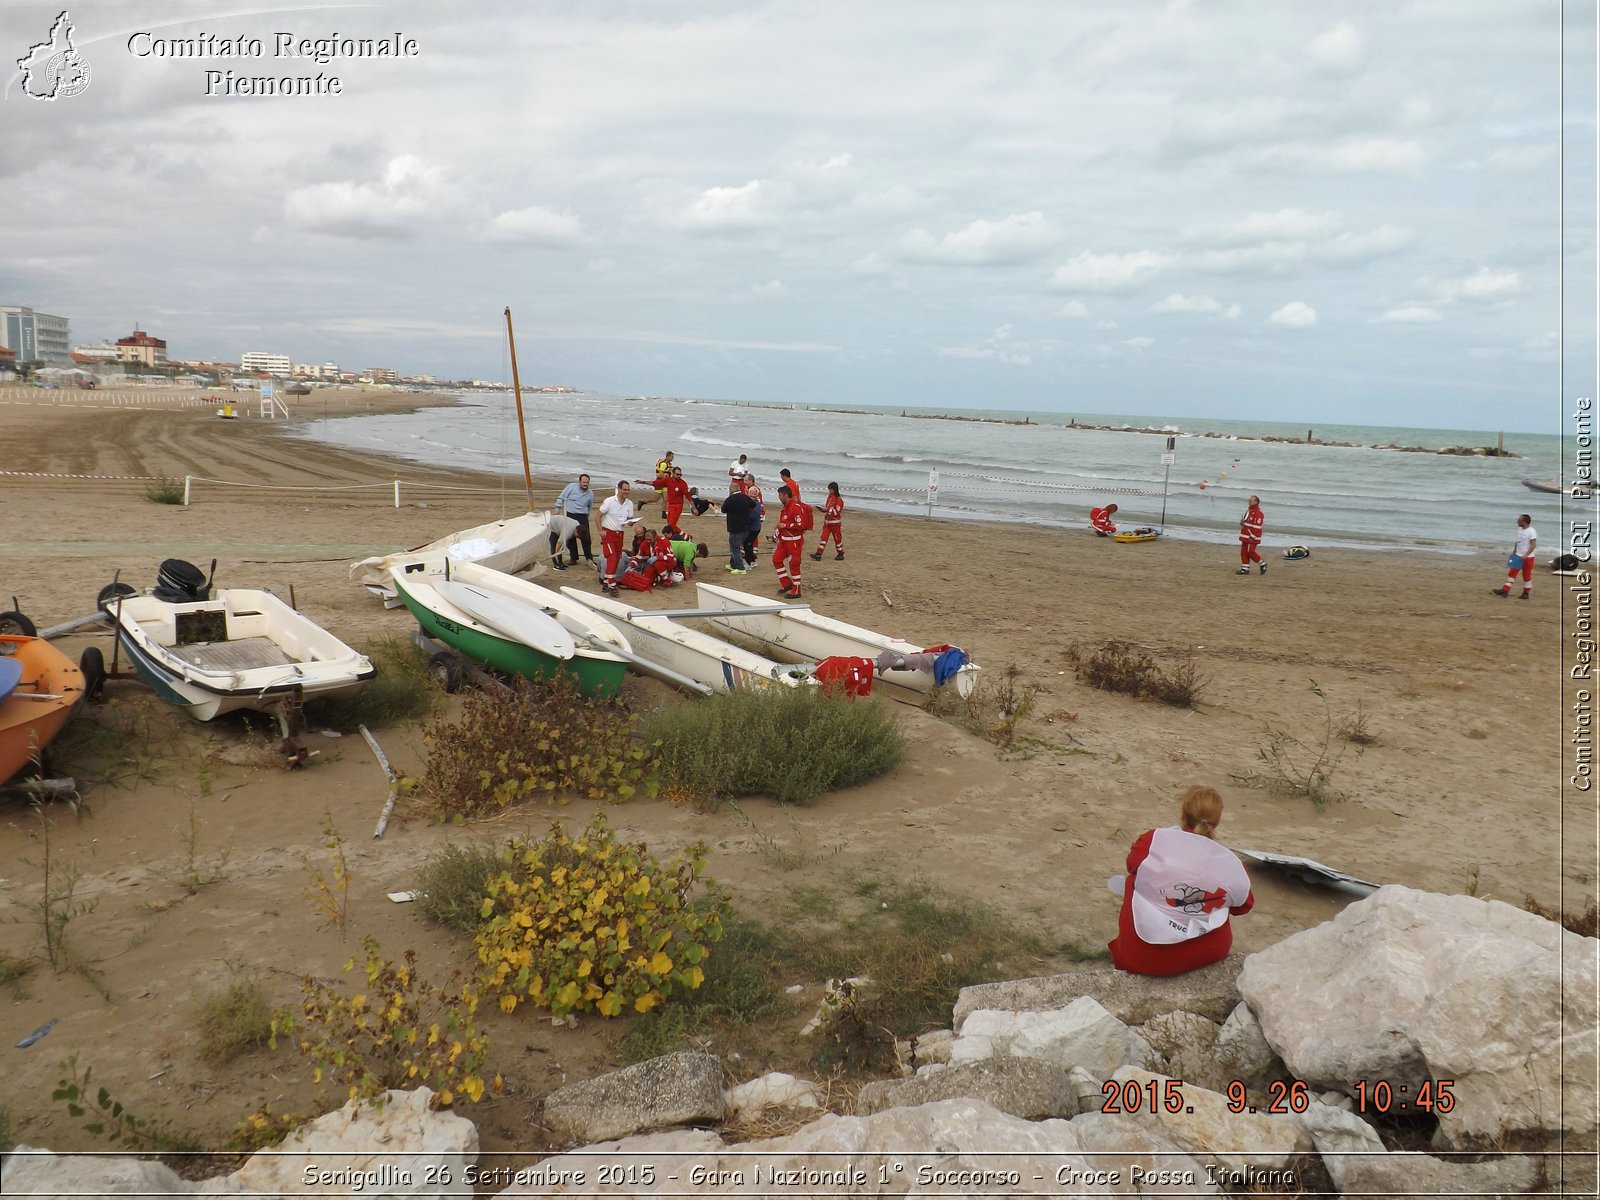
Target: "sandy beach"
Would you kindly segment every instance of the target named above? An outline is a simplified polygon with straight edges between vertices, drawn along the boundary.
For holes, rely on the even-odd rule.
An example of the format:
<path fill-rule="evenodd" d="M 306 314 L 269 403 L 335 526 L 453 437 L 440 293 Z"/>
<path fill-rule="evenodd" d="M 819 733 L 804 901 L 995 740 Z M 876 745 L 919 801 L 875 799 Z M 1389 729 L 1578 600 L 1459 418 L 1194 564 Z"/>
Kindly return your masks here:
<path fill-rule="evenodd" d="M 1272 496 L 1266 494 L 1268 576 L 1237 577 L 1235 549 L 1180 541 L 1124 546 L 1079 531 L 846 513 L 847 561 L 804 562 L 806 597 L 819 611 L 926 643 L 960 643 L 994 680 L 1014 666 L 1037 700 L 1007 751 L 930 712 L 900 709 L 912 754 L 894 775 L 795 811 L 758 799 L 710 815 L 651 801 L 612 809 L 616 827 L 662 853 L 703 838 L 739 909 L 759 916 L 804 887 L 847 895 L 851 877 L 920 878 L 1058 939 L 1100 946 L 1114 933 L 1117 901 L 1104 887 L 1139 832 L 1174 820 L 1176 792 L 1195 781 L 1219 786 L 1228 804 L 1220 839 L 1235 846 L 1304 855 L 1370 881 L 1441 891 L 1580 908 L 1595 894 L 1595 801 L 1562 784 L 1571 771 L 1564 688 L 1572 657 L 1560 613 L 1575 600 L 1542 560 L 1531 603 L 1490 596 L 1504 572 L 1504 549 L 1462 557 L 1324 551 L 1287 563 L 1271 534 Z M 69 931 L 110 997 L 79 975 L 38 966 L 3 993 L 9 1043 L 55 1018 L 52 1034 L 27 1051 L 8 1051 L 9 1109 L 17 1139 L 62 1150 L 100 1147 L 48 1095 L 73 1052 L 128 1106 L 217 1139 L 260 1103 L 304 1113 L 313 1093 L 296 1056 L 257 1054 L 221 1072 L 200 1066 L 186 1047 L 186 1010 L 196 989 L 247 963 L 263 971 L 281 1004 L 294 1000 L 301 971 L 333 976 L 369 931 L 394 954 L 413 946 L 431 970 L 470 965 L 466 944 L 386 899 L 440 843 L 542 831 L 553 816 L 581 825 L 589 810 L 524 809 L 479 829 L 449 830 L 403 814 L 381 842 L 370 839 L 386 783 L 360 738 L 311 736 L 320 759 L 301 774 L 281 771 L 240 723 L 192 726 L 131 680 L 111 683 L 102 715 L 145 732 L 138 761 L 118 781 L 85 788 L 86 815 L 52 806 L 51 855 L 80 869 L 79 896 L 97 902 Z M 348 564 L 523 509 L 522 484 L 364 457 L 283 437 L 289 422 L 215 420 L 211 406 L 153 393 L 145 403 L 104 406 L 96 394 L 0 389 L 11 471 L 0 475 L 0 591 L 43 626 L 85 614 L 111 576 L 145 587 L 167 555 L 217 567 L 219 586 L 268 586 L 356 646 L 412 626 L 347 581 Z M 616 1029 L 587 1018 L 574 1033 L 522 1013 L 488 1020 L 509 1094 L 477 1109 L 486 1149 L 540 1150 L 527 1109 L 554 1086 L 613 1066 Z M 1232 781 L 1257 769 L 1268 723 L 1308 741 L 1359 709 L 1376 744 L 1347 748 L 1332 781 L 1342 798 L 1322 809 Z M 1208 680 L 1194 712 L 1102 693 L 1075 680 L 1067 652 L 1125 638 L 1169 660 L 1192 654 Z M 0 831 L 0 953 L 37 956 L 40 824 L 26 803 L 6 801 Z M 1334 915 L 1350 898 L 1256 870 L 1256 911 L 1236 923 L 1236 948 L 1248 953 Z M 324 812 L 347 838 L 353 876 L 349 934 L 318 928 L 303 863 L 320 855 Z M 176 884 L 191 810 L 198 816 L 200 858 L 227 856 L 221 880 L 191 896 Z M 428 397 L 379 392 L 334 394 L 332 416 L 436 402 Z M 188 507 L 150 503 L 143 476 L 204 477 Z M 398 768 L 421 768 L 421 731 L 410 725 L 379 734 Z M 687 701 L 654 683 L 630 678 L 625 698 L 637 708 Z M 686 526 L 715 550 L 726 544 L 715 513 Z M 792 871 L 772 869 L 771 841 L 808 857 Z M 65 638 L 73 657 L 91 643 L 111 652 L 109 634 Z M 681 590 L 629 600 L 657 608 L 683 604 Z M 534 494 L 547 506 L 566 479 L 540 479 Z M 769 594 L 774 576 L 764 562 L 746 589 Z M 594 589 L 593 576 L 578 570 L 555 581 Z M 1515 511 L 1483 543 L 1508 543 Z"/>

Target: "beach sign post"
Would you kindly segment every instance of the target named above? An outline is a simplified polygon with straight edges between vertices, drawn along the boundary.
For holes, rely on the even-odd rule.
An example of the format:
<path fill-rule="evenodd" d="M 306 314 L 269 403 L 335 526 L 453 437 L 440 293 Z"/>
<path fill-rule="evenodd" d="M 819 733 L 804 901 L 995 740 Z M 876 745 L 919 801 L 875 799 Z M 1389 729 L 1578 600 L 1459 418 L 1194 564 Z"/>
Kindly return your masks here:
<path fill-rule="evenodd" d="M 933 506 L 937 502 L 939 486 L 939 472 L 936 467 L 930 470 L 927 488 L 927 517 L 931 518 Z"/>
<path fill-rule="evenodd" d="M 1166 440 L 1166 449 L 1160 458 L 1164 467 L 1163 503 L 1160 525 L 1164 534 L 1164 528 L 1171 466 L 1175 461 L 1175 436 L 1168 436 Z"/>

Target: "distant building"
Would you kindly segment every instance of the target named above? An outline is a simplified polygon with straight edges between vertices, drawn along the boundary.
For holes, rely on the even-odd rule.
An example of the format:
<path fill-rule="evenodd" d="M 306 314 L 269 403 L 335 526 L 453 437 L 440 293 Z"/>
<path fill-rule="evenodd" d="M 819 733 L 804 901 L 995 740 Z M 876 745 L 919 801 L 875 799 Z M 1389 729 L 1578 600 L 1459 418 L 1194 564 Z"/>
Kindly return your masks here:
<path fill-rule="evenodd" d="M 240 357 L 240 367 L 242 371 L 254 373 L 258 372 L 284 376 L 290 375 L 291 369 L 291 361 L 289 356 L 264 352 L 247 352 Z"/>
<path fill-rule="evenodd" d="M 399 375 L 396 370 L 387 368 L 365 368 L 362 373 L 362 378 L 374 383 L 392 383 L 399 381 Z"/>
<path fill-rule="evenodd" d="M 117 345 L 107 342 L 103 342 L 97 346 L 81 345 L 74 347 L 71 353 L 74 361 L 79 363 L 110 362 L 120 361 L 120 357 Z"/>
<path fill-rule="evenodd" d="M 54 364 L 65 364 L 71 361 L 70 321 L 66 318 L 36 312 L 30 308 L 17 306 L 0 306 L 0 346 L 13 350 L 18 365 L 36 361 Z"/>
<path fill-rule="evenodd" d="M 149 367 L 158 367 L 167 365 L 167 343 L 162 339 L 154 337 L 142 330 L 136 330 L 128 336 L 117 340 L 116 348 L 119 361 L 130 363 L 137 362 Z"/>

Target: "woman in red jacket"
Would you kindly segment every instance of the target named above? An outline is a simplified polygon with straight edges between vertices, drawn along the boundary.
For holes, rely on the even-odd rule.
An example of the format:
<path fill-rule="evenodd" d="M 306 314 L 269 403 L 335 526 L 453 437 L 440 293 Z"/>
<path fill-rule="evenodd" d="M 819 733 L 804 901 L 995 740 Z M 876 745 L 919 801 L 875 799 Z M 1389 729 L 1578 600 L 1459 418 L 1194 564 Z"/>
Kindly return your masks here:
<path fill-rule="evenodd" d="M 1189 788 L 1182 798 L 1181 826 L 1146 831 L 1133 845 L 1127 859 L 1128 876 L 1113 877 L 1110 888 L 1123 897 L 1117 936 L 1109 945 L 1114 966 L 1129 972 L 1154 976 L 1174 976 L 1215 963 L 1228 955 L 1233 941 L 1229 916 L 1247 914 L 1255 903 L 1247 874 L 1237 856 L 1212 839 L 1222 815 L 1223 800 L 1213 788 L 1198 786 Z"/>

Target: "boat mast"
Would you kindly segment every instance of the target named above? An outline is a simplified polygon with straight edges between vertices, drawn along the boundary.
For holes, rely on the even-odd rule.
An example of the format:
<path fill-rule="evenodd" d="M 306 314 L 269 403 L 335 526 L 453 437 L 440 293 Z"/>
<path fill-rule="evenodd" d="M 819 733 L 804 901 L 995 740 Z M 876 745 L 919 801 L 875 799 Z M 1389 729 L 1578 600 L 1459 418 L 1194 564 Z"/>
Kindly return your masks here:
<path fill-rule="evenodd" d="M 504 311 L 507 330 L 518 426 L 521 448 L 528 512 L 534 511 L 534 505 L 521 391 L 516 356 L 511 311 L 508 305 Z"/>

